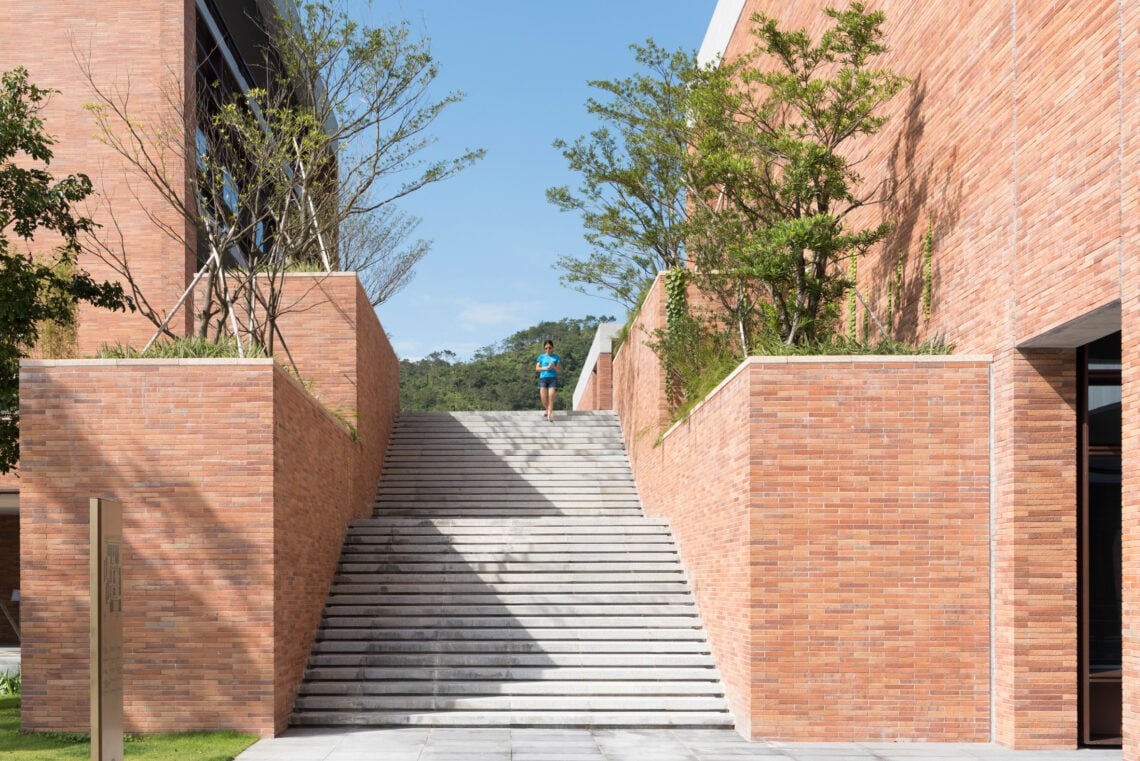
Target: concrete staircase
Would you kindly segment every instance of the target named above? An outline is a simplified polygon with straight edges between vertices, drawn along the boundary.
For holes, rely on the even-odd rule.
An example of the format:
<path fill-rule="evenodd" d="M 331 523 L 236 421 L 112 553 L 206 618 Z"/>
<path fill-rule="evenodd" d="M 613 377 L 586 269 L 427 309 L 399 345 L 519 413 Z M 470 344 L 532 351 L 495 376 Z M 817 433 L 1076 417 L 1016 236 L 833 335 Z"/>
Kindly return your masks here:
<path fill-rule="evenodd" d="M 292 719 L 293 725 L 732 727 L 721 685 L 665 521 L 644 519 L 615 415 L 604 412 L 558 413 L 550 424 L 538 412 L 498 413 L 405 413 L 398 419 L 372 518 L 352 524 Z"/>

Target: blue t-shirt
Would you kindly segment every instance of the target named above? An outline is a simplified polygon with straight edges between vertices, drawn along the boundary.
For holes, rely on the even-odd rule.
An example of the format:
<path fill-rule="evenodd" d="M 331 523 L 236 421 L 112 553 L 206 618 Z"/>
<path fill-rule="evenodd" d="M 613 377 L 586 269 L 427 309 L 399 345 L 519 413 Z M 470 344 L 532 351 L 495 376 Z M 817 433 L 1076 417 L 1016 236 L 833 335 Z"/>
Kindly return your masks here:
<path fill-rule="evenodd" d="M 549 354 L 543 353 L 537 357 L 537 362 L 540 367 L 552 366 L 560 363 L 560 357 L 556 354 Z M 544 369 L 540 371 L 539 378 L 557 378 L 557 371 L 552 367 L 549 369 Z"/>

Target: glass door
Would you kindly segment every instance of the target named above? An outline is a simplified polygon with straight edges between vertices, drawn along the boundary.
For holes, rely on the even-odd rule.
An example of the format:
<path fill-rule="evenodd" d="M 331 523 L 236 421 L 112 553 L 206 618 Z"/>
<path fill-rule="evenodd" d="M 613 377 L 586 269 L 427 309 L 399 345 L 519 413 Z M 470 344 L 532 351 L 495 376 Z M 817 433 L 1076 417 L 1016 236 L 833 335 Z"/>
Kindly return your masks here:
<path fill-rule="evenodd" d="M 1121 677 L 1122 629 L 1121 606 L 1121 491 L 1122 471 L 1121 448 L 1121 361 L 1120 332 L 1083 347 L 1079 354 L 1080 371 L 1079 398 L 1080 419 L 1078 449 L 1080 510 L 1080 622 L 1082 738 L 1085 745 L 1121 745 L 1122 687 Z"/>

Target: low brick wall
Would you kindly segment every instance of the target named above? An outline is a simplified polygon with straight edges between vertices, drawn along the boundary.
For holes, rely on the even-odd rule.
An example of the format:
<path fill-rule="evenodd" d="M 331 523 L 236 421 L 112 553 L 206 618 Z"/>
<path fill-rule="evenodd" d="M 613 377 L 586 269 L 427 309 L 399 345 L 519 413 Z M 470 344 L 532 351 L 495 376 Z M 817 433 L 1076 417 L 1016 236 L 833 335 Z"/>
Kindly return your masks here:
<path fill-rule="evenodd" d="M 664 391 L 658 364 L 643 344 L 630 340 L 615 358 L 615 397 L 646 513 L 669 518 L 741 733 L 754 739 L 855 741 L 881 739 L 984 742 L 990 738 L 989 493 L 989 360 L 976 357 L 865 357 L 753 358 L 744 363 L 683 422 L 657 442 Z M 651 330 L 662 318 L 657 287 L 643 306 L 640 321 Z"/>
<path fill-rule="evenodd" d="M 307 342 L 294 325 L 292 353 L 303 374 L 321 369 L 320 352 L 336 345 L 335 369 L 312 384 L 342 402 L 341 417 L 354 419 L 355 435 L 273 360 L 85 360 L 24 362 L 21 372 L 22 460 L 20 528 L 23 623 L 23 727 L 35 731 L 81 731 L 88 727 L 87 574 L 88 497 L 115 498 L 124 505 L 124 673 L 126 730 L 145 732 L 232 728 L 268 736 L 285 729 L 335 569 L 348 521 L 368 516 L 398 404 L 397 360 L 355 278 L 329 278 L 327 291 L 312 297 L 313 311 L 328 310 Z"/>

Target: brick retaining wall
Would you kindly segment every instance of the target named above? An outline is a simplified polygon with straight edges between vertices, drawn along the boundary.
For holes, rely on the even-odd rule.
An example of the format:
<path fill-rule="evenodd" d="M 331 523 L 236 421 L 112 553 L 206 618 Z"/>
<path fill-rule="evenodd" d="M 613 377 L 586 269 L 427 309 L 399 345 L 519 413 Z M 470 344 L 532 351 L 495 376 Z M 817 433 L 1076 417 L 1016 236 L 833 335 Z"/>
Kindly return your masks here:
<path fill-rule="evenodd" d="M 656 359 L 639 340 L 622 346 L 615 360 L 615 397 L 646 513 L 669 518 L 741 733 L 756 739 L 985 741 L 989 739 L 989 361 L 978 357 L 751 358 L 657 444 L 664 399 L 663 380 Z M 633 336 L 664 322 L 659 284 L 646 300 Z"/>
<path fill-rule="evenodd" d="M 128 731 L 145 732 L 232 728 L 268 735 L 284 730 L 334 571 L 348 520 L 368 516 L 398 403 L 397 361 L 355 277 L 331 277 L 308 299 L 321 322 L 292 325 L 294 359 L 323 395 L 352 403 L 345 416 L 355 418 L 356 437 L 272 360 L 107 360 L 29 361 L 22 364 L 21 566 L 24 622 L 24 729 L 74 732 L 87 727 L 87 499 L 95 495 L 124 503 L 126 716 Z M 321 362 L 328 347 L 336 347 L 335 361 Z"/>

